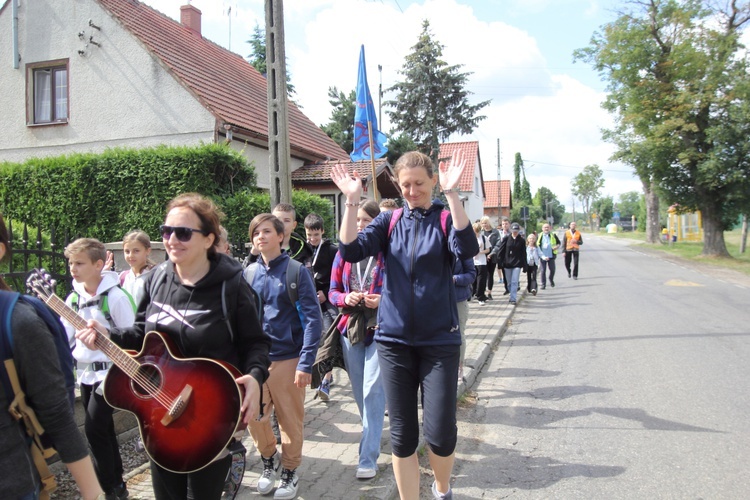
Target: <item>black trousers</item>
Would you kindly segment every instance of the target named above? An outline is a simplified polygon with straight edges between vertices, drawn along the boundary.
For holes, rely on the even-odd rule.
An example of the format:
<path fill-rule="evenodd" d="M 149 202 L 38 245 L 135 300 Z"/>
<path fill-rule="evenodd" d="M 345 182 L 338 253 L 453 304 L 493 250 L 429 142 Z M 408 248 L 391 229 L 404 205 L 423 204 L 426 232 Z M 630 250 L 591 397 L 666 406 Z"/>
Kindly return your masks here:
<path fill-rule="evenodd" d="M 487 268 L 487 284 L 486 288 L 488 292 L 491 292 L 493 288 L 496 265 L 494 259 L 490 259 L 488 255 Z"/>
<path fill-rule="evenodd" d="M 578 274 L 579 251 L 565 251 L 565 267 L 570 277 L 571 273 L 571 258 L 573 262 L 572 276 L 577 278 Z"/>
<path fill-rule="evenodd" d="M 527 272 L 527 291 L 530 292 L 538 289 L 537 282 L 537 274 L 538 268 L 535 264 L 534 266 L 529 266 Z"/>
<path fill-rule="evenodd" d="M 157 500 L 186 500 L 188 496 L 188 485 L 191 493 L 191 497 L 197 500 L 220 500 L 222 496 L 225 480 L 229 471 L 232 459 L 231 454 L 210 464 L 206 467 L 198 471 L 186 474 L 172 472 L 164 469 L 152 461 L 150 465 L 153 490 Z"/>
<path fill-rule="evenodd" d="M 487 266 L 483 265 L 477 265 L 475 266 L 477 274 L 475 281 L 473 284 L 473 292 L 477 299 L 481 301 L 485 301 L 486 299 L 485 291 L 487 282 Z"/>
<path fill-rule="evenodd" d="M 93 384 L 80 384 L 81 401 L 85 410 L 84 431 L 90 447 L 97 476 L 102 489 L 107 493 L 123 482 L 123 466 L 114 426 L 113 415 L 114 410 L 96 390 L 100 383 Z"/>

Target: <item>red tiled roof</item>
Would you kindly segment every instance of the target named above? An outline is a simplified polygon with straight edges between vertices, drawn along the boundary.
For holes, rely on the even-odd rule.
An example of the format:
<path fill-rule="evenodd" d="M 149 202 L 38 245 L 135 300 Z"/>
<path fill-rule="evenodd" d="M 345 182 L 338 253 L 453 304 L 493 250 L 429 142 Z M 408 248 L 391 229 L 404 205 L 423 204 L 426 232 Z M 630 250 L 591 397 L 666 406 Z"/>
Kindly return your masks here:
<path fill-rule="evenodd" d="M 469 163 L 463 173 L 459 183 L 460 190 L 466 192 L 474 192 L 474 175 L 477 168 L 479 169 L 480 180 L 482 180 L 481 167 L 481 162 L 479 156 L 479 144 L 475 141 L 471 142 L 466 142 L 444 143 L 440 145 L 439 158 L 450 158 L 457 151 L 461 150 Z M 486 193 L 478 193 L 484 196 Z"/>
<path fill-rule="evenodd" d="M 301 167 L 292 173 L 292 182 L 333 182 L 330 177 L 331 168 L 335 165 L 339 164 L 343 165 L 351 172 L 357 171 L 362 179 L 370 178 L 372 174 L 372 163 L 368 160 L 363 161 L 351 162 L 341 162 L 331 161 L 307 165 Z M 379 176 L 383 168 L 387 167 L 387 162 L 385 158 L 375 160 L 377 171 Z"/>
<path fill-rule="evenodd" d="M 490 180 L 488 181 L 484 181 L 484 187 L 486 195 L 484 203 L 485 208 L 498 208 L 498 195 L 500 195 L 501 202 L 500 207 L 510 207 L 511 197 L 510 180 Z"/>
<path fill-rule="evenodd" d="M 180 23 L 136 0 L 96 0 L 108 10 L 155 55 L 166 65 L 175 77 L 193 93 L 196 97 L 217 119 L 245 130 L 264 141 L 268 141 L 267 88 L 266 79 L 252 66 L 240 56 L 229 51 L 208 40 Z M 290 102 L 288 109 L 289 132 L 291 151 L 305 158 L 347 158 L 346 152 Z"/>

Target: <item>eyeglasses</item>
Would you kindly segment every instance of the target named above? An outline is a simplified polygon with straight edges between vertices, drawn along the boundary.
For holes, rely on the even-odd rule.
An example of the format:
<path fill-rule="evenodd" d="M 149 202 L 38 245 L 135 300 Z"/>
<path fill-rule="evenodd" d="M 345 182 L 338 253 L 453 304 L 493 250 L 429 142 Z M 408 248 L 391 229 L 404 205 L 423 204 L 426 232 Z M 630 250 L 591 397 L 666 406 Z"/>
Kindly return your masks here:
<path fill-rule="evenodd" d="M 193 233 L 199 233 L 208 236 L 208 232 L 204 230 L 191 228 L 187 227 L 177 227 L 173 226 L 161 225 L 160 230 L 162 237 L 166 240 L 170 239 L 171 235 L 174 233 L 178 241 L 183 242 L 189 241 L 192 237 Z"/>

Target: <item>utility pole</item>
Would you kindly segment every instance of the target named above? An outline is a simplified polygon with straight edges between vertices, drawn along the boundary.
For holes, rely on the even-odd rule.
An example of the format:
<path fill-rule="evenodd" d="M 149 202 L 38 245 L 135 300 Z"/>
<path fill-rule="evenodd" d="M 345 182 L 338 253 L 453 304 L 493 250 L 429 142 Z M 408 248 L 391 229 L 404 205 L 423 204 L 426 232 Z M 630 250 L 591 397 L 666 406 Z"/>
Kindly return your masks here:
<path fill-rule="evenodd" d="M 378 118 L 378 122 L 381 131 L 383 129 L 381 112 L 382 110 L 382 98 L 383 94 L 382 87 L 382 65 L 378 64 L 379 78 L 379 99 Z"/>
<path fill-rule="evenodd" d="M 288 123 L 288 109 L 285 58 L 285 40 L 284 33 L 283 0 L 265 0 L 267 82 L 268 102 L 269 174 L 270 187 L 271 209 L 278 203 L 291 203 L 292 197 L 292 189 L 290 165 L 290 147 Z"/>
<path fill-rule="evenodd" d="M 501 159 L 500 144 L 500 140 L 498 137 L 497 142 L 497 187 L 498 207 L 498 211 L 497 224 L 495 225 L 500 225 L 502 214 L 502 202 L 501 198 L 502 194 L 501 183 Z"/>

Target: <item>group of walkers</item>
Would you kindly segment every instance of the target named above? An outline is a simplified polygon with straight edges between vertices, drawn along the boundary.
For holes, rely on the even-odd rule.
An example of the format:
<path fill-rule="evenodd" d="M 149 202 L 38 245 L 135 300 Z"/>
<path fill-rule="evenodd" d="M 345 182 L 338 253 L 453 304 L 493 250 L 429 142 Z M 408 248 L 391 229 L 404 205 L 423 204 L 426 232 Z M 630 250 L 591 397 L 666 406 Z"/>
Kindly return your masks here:
<path fill-rule="evenodd" d="M 78 366 L 77 376 L 86 413 L 84 427 L 93 461 L 87 457 L 84 439 L 74 431 L 72 409 L 61 388 L 59 364 L 54 364 L 54 346 L 40 343 L 38 358 L 52 361 L 44 373 L 52 384 L 42 392 L 36 390 L 38 380 L 23 342 L 16 342 L 16 355 L 29 402 L 53 437 L 60 456 L 72 471 L 85 500 L 128 498 L 104 379 L 113 362 L 101 351 L 102 335 L 121 348 L 139 352 L 149 331 L 157 331 L 184 357 L 220 361 L 238 369 L 236 383 L 242 388 L 241 423 L 249 429 L 264 466 L 256 489 L 277 499 L 295 498 L 299 490 L 298 467 L 302 460 L 305 389 L 311 385 L 317 353 L 322 333 L 334 331 L 334 344 L 340 347 L 363 425 L 356 477 L 365 480 L 377 476 L 382 428 L 387 408 L 395 476 L 401 499 L 419 498 L 419 405 L 423 410 L 423 432 L 435 478 L 431 488 L 435 498 L 451 498 L 450 481 L 457 438 L 456 395 L 466 314 L 459 314 L 454 261 L 471 262 L 479 247 L 458 195 L 458 183 L 467 163 L 460 152 L 435 172 L 430 158 L 420 153 L 404 153 L 394 167 L 404 204 L 403 209 L 362 202 L 362 178 L 337 165 L 330 175 L 345 197 L 338 248 L 323 238 L 322 218 L 310 213 L 305 219 L 306 241 L 294 234 L 296 214 L 290 205 L 277 206 L 272 213 L 257 215 L 248 225 L 253 254 L 244 265 L 225 254 L 227 236 L 220 224 L 223 214 L 211 200 L 198 194 L 183 194 L 170 202 L 160 231 L 168 259 L 157 266 L 149 259 L 150 243 L 144 233 L 134 232 L 123 239 L 124 253 L 131 270 L 118 274 L 110 271 L 111 260 L 100 241 L 83 237 L 66 248 L 74 284 L 66 304 L 86 320 L 85 327 L 65 324 Z M 150 452 L 153 489 L 157 499 L 220 499 L 233 458 L 226 449 L 197 470 L 181 471 L 162 466 Z M 3 425 L 0 441 L 8 452 L 3 459 L 2 490 L 14 498 L 38 498 L 40 477 L 32 468 L 8 469 L 7 456 L 19 464 L 27 460 L 28 447 L 16 425 Z M 50 334 L 31 311 L 19 308 L 19 317 L 35 342 Z M 431 195 L 438 182 L 448 202 L 448 209 Z M 9 237 L 0 226 L 0 258 L 7 252 Z M 278 420 L 281 446 L 279 451 L 270 416 Z M 318 393 L 324 392 L 329 369 L 322 373 Z"/>
<path fill-rule="evenodd" d="M 492 294 L 495 268 L 499 280 L 505 287 L 504 295 L 509 295 L 509 303 L 514 306 L 517 302 L 517 293 L 520 289 L 520 272 L 525 272 L 527 276 L 527 291 L 533 295 L 537 295 L 539 288 L 539 274 L 541 270 L 541 290 L 546 289 L 548 280 L 551 287 L 555 287 L 556 258 L 559 251 L 565 255 L 565 267 L 569 278 L 578 279 L 579 248 L 583 243 L 582 235 L 576 228 L 576 222 L 571 222 L 561 242 L 548 223 L 543 224 L 541 233 L 532 232 L 525 239 L 521 234 L 520 224 L 503 217 L 498 228 L 492 228 L 489 217 L 485 216 L 473 224 L 480 252 L 473 259 L 476 277 L 472 285 L 470 297 L 475 297 L 480 306 L 485 306 L 488 300 L 493 300 Z"/>

